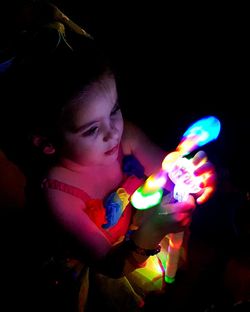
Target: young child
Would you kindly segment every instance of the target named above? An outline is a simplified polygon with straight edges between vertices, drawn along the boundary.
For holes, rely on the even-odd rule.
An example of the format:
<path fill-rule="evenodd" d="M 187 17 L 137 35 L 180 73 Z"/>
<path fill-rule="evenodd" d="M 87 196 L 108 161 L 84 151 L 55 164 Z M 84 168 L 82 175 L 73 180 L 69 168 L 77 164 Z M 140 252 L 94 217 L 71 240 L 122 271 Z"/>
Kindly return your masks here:
<path fill-rule="evenodd" d="M 119 103 L 115 73 L 98 52 L 93 40 L 82 40 L 77 50 L 63 50 L 38 60 L 34 58 L 27 66 L 23 65 L 16 76 L 19 93 L 17 97 L 33 111 L 28 113 L 32 118 L 23 123 L 35 148 L 33 156 L 41 150 L 40 157 L 36 161 L 48 159 L 46 170 L 41 170 L 42 163 L 38 163 L 39 178 L 37 184 L 32 181 L 28 194 L 34 200 L 30 211 L 32 224 L 41 237 L 37 244 L 48 265 L 57 263 L 68 278 L 67 283 L 73 287 L 58 298 L 65 303 L 60 306 L 65 309 L 69 301 L 65 299 L 74 288 L 75 308 L 83 311 L 89 308 L 91 312 L 96 307 L 108 307 L 109 311 L 139 311 L 143 305 L 147 293 L 154 290 L 154 278 L 162 278 L 159 283 L 164 284 L 164 271 L 159 255 L 165 253 L 163 241 L 167 234 L 185 230 L 190 223 L 195 202 L 202 203 L 212 194 L 215 178 L 214 166 L 207 161 L 205 152 L 195 154 L 194 161 L 198 166 L 196 175 L 209 174 L 197 199 L 190 195 L 186 201 L 159 205 L 143 212 L 135 210 L 130 203 L 130 196 L 143 182 L 150 175 L 159 169 L 166 152 L 151 142 L 141 130 L 130 122 L 124 121 Z M 151 278 L 142 270 L 147 271 L 147 263 L 153 260 L 162 271 Z M 55 287 L 60 287 L 60 276 L 55 276 Z M 172 191 L 172 183 L 168 180 L 165 191 Z M 37 172 L 32 166 L 31 175 L 37 178 Z M 25 108 L 22 104 L 19 114 L 25 115 Z"/>

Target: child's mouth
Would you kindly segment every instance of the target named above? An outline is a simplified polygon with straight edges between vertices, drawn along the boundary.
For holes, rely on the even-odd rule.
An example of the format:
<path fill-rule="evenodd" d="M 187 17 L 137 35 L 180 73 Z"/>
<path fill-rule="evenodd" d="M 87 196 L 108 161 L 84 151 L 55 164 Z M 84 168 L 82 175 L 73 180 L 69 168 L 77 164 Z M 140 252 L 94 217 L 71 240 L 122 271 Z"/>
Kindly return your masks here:
<path fill-rule="evenodd" d="M 118 143 L 116 146 L 109 150 L 110 151 L 105 152 L 105 155 L 111 155 L 117 152 L 119 145 Z"/>

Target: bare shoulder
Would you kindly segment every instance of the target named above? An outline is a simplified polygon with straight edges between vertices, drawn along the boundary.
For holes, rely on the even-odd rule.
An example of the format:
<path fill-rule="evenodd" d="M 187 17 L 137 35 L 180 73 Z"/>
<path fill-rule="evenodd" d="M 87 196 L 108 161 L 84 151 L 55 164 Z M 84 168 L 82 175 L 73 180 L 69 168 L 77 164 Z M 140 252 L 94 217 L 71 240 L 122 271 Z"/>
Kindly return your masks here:
<path fill-rule="evenodd" d="M 136 125 L 133 123 L 129 121 L 125 121 L 124 124 L 124 130 L 122 140 L 122 144 L 123 150 L 125 154 L 131 154 L 135 148 L 135 147 L 140 140 L 140 139 L 143 135 L 143 133 L 141 129 Z"/>
<path fill-rule="evenodd" d="M 51 167 L 47 173 L 47 178 L 50 179 L 56 179 L 62 175 L 63 177 L 64 173 L 64 168 L 60 166 L 54 166 L 52 167 Z"/>
<path fill-rule="evenodd" d="M 85 205 L 83 201 L 79 198 L 70 194 L 70 193 L 62 191 L 58 189 L 50 188 L 45 188 L 44 191 L 46 198 L 50 208 L 55 212 L 59 212 L 65 209 L 66 211 L 69 207 L 70 210 L 75 209 L 73 210 L 83 211 L 85 207 Z"/>
<path fill-rule="evenodd" d="M 60 210 L 64 209 L 67 210 L 67 207 L 74 207 L 74 209 L 78 210 L 82 210 L 86 207 L 84 203 L 81 199 L 74 196 L 69 193 L 56 188 L 45 187 L 44 189 L 44 193 L 46 197 L 48 203 L 51 209 L 52 209 L 56 214 L 58 209 Z M 71 179 L 69 174 L 67 175 L 66 169 L 62 167 L 58 166 L 55 166 L 50 169 L 47 174 L 47 179 L 50 180 L 55 180 L 64 184 L 77 187 L 78 186 L 73 184 L 73 179 Z"/>
<path fill-rule="evenodd" d="M 62 226 L 62 228 L 79 242 L 80 242 L 85 252 L 88 251 L 90 257 L 94 259 L 102 258 L 107 252 L 111 247 L 109 242 L 102 232 L 96 225 L 89 217 L 85 210 L 86 206 L 82 200 L 67 193 L 61 192 L 60 190 L 48 189 L 45 194 L 51 211 L 57 223 Z"/>
<path fill-rule="evenodd" d="M 126 121 L 124 127 L 124 134 L 122 140 L 122 145 L 124 154 L 134 154 L 144 167 L 146 174 L 150 174 L 161 166 L 161 162 L 166 154 L 166 152 L 151 140 L 148 136 L 141 128 L 130 122 Z"/>
<path fill-rule="evenodd" d="M 129 137 L 133 137 L 135 135 L 139 135 L 139 134 L 143 133 L 139 126 L 135 124 L 130 121 L 126 120 L 124 122 L 124 134 Z"/>

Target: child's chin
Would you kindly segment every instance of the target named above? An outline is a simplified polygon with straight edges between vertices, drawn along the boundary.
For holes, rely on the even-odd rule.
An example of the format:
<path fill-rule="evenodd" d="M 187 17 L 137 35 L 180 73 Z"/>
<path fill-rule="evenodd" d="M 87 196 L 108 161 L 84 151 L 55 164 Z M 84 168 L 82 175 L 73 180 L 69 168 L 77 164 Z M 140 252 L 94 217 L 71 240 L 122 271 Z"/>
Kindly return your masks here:
<path fill-rule="evenodd" d="M 103 158 L 103 163 L 108 164 L 108 163 L 112 163 L 112 162 L 117 160 L 118 156 L 118 152 L 108 155 L 105 155 L 104 160 Z"/>
<path fill-rule="evenodd" d="M 116 146 L 112 149 L 109 151 L 105 152 L 105 156 L 110 157 L 108 156 L 118 155 L 119 145 Z"/>

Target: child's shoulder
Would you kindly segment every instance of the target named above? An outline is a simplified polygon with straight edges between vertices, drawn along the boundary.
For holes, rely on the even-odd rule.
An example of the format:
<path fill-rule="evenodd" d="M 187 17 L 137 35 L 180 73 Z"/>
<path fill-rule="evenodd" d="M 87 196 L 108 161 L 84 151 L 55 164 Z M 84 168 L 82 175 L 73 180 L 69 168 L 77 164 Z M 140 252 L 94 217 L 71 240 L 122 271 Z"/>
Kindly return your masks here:
<path fill-rule="evenodd" d="M 118 186 L 123 177 L 120 163 L 118 161 L 111 167 L 110 165 L 107 169 L 103 170 L 100 178 L 100 170 L 97 170 L 97 168 L 93 168 L 92 172 L 88 171 L 79 172 L 71 170 L 62 166 L 56 166 L 50 169 L 46 177 L 46 180 L 55 180 L 66 185 L 83 190 L 86 193 L 92 198 L 102 198 L 113 189 Z"/>
<path fill-rule="evenodd" d="M 59 166 L 54 166 L 50 168 L 46 173 L 46 177 L 47 179 L 51 179 L 51 180 L 63 178 L 64 181 L 65 175 L 65 171 L 63 167 Z"/>
<path fill-rule="evenodd" d="M 122 149 L 124 154 L 131 154 L 133 150 L 133 148 L 139 140 L 142 134 L 142 130 L 136 125 L 133 123 L 129 121 L 124 121 L 124 129 L 122 139 Z"/>
<path fill-rule="evenodd" d="M 127 136 L 133 136 L 134 134 L 138 134 L 142 131 L 137 125 L 130 121 L 126 120 L 124 122 L 124 134 Z"/>

